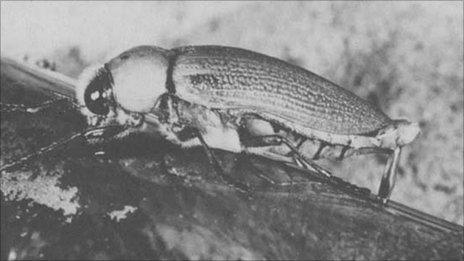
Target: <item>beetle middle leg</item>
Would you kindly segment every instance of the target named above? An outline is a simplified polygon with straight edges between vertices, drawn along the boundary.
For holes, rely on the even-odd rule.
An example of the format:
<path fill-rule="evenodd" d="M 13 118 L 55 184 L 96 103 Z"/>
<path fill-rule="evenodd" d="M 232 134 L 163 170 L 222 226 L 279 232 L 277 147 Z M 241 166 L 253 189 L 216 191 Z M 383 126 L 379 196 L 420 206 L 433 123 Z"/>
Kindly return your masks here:
<path fill-rule="evenodd" d="M 211 149 L 208 145 L 203 137 L 203 136 L 197 129 L 195 132 L 206 154 L 211 165 L 216 173 L 217 174 L 226 182 L 231 186 L 243 193 L 249 193 L 249 187 L 245 184 L 238 182 L 234 180 L 224 173 L 224 171 L 220 165 L 219 162 Z"/>

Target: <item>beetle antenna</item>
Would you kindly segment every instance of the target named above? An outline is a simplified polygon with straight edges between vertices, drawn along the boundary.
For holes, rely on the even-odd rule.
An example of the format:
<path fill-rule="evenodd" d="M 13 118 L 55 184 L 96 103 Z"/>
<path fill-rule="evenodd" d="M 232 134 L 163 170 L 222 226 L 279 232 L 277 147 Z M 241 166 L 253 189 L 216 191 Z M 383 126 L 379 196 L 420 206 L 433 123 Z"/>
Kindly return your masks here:
<path fill-rule="evenodd" d="M 68 144 L 77 138 L 82 137 L 86 137 L 87 134 L 107 129 L 113 126 L 107 126 L 103 127 L 98 127 L 86 129 L 82 131 L 73 134 L 67 137 L 54 142 L 47 146 L 41 148 L 23 157 L 8 164 L 6 164 L 0 167 L 0 173 L 4 171 L 13 171 L 19 168 L 28 162 L 56 149 Z"/>
<path fill-rule="evenodd" d="M 75 133 L 68 137 L 59 140 L 54 142 L 47 146 L 43 147 L 36 151 L 32 152 L 32 153 L 12 162 L 12 163 L 7 164 L 3 165 L 0 169 L 0 172 L 7 171 L 11 171 L 16 169 L 22 166 L 26 163 L 33 159 L 39 157 L 44 154 L 52 151 L 58 148 L 63 145 L 67 144 L 73 140 L 83 135 L 84 132 L 78 132 L 80 133 Z"/>

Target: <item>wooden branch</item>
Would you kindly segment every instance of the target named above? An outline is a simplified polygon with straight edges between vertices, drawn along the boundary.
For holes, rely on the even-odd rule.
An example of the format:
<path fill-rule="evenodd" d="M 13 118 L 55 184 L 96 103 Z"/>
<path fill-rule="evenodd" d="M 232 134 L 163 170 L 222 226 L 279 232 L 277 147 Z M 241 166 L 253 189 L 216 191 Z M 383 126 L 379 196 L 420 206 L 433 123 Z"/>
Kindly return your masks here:
<path fill-rule="evenodd" d="M 229 186 L 214 173 L 202 149 L 182 150 L 158 138 L 139 135 L 98 147 L 89 145 L 78 139 L 60 149 L 39 157 L 17 171 L 2 173 L 1 188 L 1 245 L 2 259 L 11 258 L 147 259 L 393 259 L 463 259 L 463 227 L 431 216 L 395 202 L 382 207 L 372 194 L 336 180 L 323 180 L 307 172 L 262 158 L 215 151 L 227 175 L 237 182 L 248 184 L 251 188 L 248 193 L 243 193 Z M 14 112 L 1 112 L 1 165 L 5 164 L 85 128 L 85 121 L 71 104 L 65 102 L 34 114 Z M 19 103 L 34 106 L 56 95 L 74 98 L 74 80 L 8 59 L 1 58 L 1 103 Z M 271 185 L 270 181 L 291 184 L 286 186 Z M 106 151 L 105 156 L 96 156 L 94 151 Z"/>

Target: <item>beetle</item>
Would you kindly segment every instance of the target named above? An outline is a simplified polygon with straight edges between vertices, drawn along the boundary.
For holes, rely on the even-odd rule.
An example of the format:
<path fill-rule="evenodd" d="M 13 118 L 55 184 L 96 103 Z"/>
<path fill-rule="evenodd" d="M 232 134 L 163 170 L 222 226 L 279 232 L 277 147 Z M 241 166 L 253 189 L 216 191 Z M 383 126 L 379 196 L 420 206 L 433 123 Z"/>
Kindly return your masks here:
<path fill-rule="evenodd" d="M 354 154 L 373 153 L 385 153 L 389 156 L 379 189 L 379 197 L 387 201 L 394 186 L 401 148 L 415 139 L 420 132 L 418 124 L 403 120 L 392 120 L 379 109 L 347 90 L 307 70 L 270 56 L 239 48 L 220 46 L 187 46 L 168 50 L 154 46 L 138 46 L 123 52 L 103 65 L 87 69 L 80 78 L 76 94 L 83 112 L 91 126 L 103 127 L 88 135 L 89 140 L 97 141 L 105 132 L 105 126 L 124 126 L 114 137 L 122 137 L 133 132 L 155 132 L 176 144 L 186 147 L 203 145 L 207 148 L 215 148 L 235 152 L 244 152 L 261 155 L 285 161 L 293 161 L 307 168 L 328 176 L 332 175 L 313 162 L 320 158 L 343 158 Z"/>
<path fill-rule="evenodd" d="M 210 148 L 255 154 L 281 161 L 295 163 L 302 167 L 331 178 L 330 172 L 317 165 L 314 161 L 321 158 L 333 158 L 342 159 L 351 155 L 369 153 L 385 153 L 389 155 L 377 195 L 386 203 L 394 186 L 401 148 L 415 139 L 420 132 L 418 124 L 403 120 L 392 120 L 379 109 L 347 90 L 307 70 L 270 56 L 239 48 L 220 46 L 187 46 L 168 50 L 154 46 L 137 46 L 122 53 L 102 65 L 91 66 L 82 73 L 77 84 L 76 95 L 79 107 L 91 128 L 84 134 L 89 142 L 96 143 L 112 138 L 121 138 L 131 133 L 142 132 L 160 135 L 171 142 L 186 147 L 203 146 L 216 171 L 221 175 L 221 169 Z M 30 158 L 26 157 L 12 165 Z M 53 146 L 43 150 L 51 150 Z"/>

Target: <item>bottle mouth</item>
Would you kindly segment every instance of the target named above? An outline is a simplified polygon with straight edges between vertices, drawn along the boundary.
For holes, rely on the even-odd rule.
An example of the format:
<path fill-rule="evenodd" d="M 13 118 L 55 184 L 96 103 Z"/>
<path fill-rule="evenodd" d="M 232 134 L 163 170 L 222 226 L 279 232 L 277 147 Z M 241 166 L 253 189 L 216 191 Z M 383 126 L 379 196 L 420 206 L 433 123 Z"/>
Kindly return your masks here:
<path fill-rule="evenodd" d="M 401 121 L 397 126 L 397 142 L 399 146 L 402 146 L 410 143 L 415 140 L 418 135 L 419 135 L 421 131 L 418 123 L 413 123 L 405 121 Z"/>
<path fill-rule="evenodd" d="M 386 127 L 382 133 L 377 136 L 377 137 L 381 144 L 381 147 L 393 149 L 397 147 L 400 147 L 410 143 L 415 140 L 420 133 L 421 132 L 418 123 L 413 123 L 406 120 L 395 120 L 392 124 Z"/>

